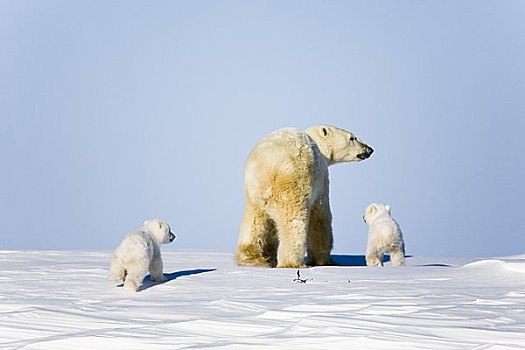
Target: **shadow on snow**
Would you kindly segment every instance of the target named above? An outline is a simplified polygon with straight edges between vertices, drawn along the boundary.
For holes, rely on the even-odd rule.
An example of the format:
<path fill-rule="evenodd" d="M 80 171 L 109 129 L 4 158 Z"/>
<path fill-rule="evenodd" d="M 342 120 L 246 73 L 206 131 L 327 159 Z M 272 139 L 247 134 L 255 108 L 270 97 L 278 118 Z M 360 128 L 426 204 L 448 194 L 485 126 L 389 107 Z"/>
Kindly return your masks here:
<path fill-rule="evenodd" d="M 143 283 L 139 289 L 140 292 L 151 287 L 165 283 L 169 282 L 183 276 L 189 276 L 204 273 L 216 271 L 216 269 L 194 269 L 192 270 L 186 270 L 169 273 L 165 273 L 166 281 L 162 282 L 155 282 L 152 280 L 150 275 L 148 275 L 144 278 Z"/>
<path fill-rule="evenodd" d="M 331 257 L 334 262 L 336 266 L 367 266 L 366 263 L 366 259 L 364 255 L 332 255 Z M 383 261 L 385 263 L 389 262 L 391 258 L 387 255 L 385 255 Z"/>
<path fill-rule="evenodd" d="M 333 255 L 331 256 L 336 266 L 352 266 L 357 267 L 361 266 L 366 267 L 366 259 L 364 255 Z M 450 265 L 439 263 L 432 263 L 430 264 L 419 265 L 417 266 L 436 267 L 450 267 Z M 384 264 L 389 263 L 390 259 L 389 255 L 384 255 Z M 411 254 L 404 257 L 407 258 L 412 258 Z"/>

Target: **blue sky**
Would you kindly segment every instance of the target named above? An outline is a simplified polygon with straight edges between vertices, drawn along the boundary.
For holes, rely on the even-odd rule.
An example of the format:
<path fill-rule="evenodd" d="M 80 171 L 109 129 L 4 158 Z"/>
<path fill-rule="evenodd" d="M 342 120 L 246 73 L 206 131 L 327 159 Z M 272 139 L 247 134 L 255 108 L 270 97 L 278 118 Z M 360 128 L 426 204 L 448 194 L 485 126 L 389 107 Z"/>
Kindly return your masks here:
<path fill-rule="evenodd" d="M 0 249 L 113 249 L 125 233 L 149 218 L 160 217 L 168 220 L 179 239 L 165 249 L 234 250 L 243 209 L 243 164 L 251 148 L 269 132 L 291 125 L 302 129 L 325 122 L 351 131 L 376 149 L 372 157 L 360 163 L 339 164 L 330 168 L 334 237 L 336 254 L 365 254 L 367 229 L 361 218 L 369 202 L 388 202 L 404 233 L 408 254 L 424 256 L 489 256 L 525 253 L 525 221 L 522 214 L 525 195 L 525 1 L 50 1 L 0 0 L 0 164 L 0 211 L 4 227 L 0 232 Z"/>

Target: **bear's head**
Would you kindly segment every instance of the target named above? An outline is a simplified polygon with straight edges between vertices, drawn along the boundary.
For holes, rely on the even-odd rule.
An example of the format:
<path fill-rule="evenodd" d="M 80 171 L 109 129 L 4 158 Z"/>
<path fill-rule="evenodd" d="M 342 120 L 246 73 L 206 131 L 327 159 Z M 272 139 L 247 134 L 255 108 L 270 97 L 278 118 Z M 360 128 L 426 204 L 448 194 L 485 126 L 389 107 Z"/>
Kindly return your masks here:
<path fill-rule="evenodd" d="M 149 231 L 152 233 L 159 244 L 166 244 L 172 242 L 176 237 L 171 231 L 170 227 L 165 221 L 157 219 L 152 219 L 154 220 L 149 220 L 145 221 L 144 226 Z"/>
<path fill-rule="evenodd" d="M 390 209 L 391 209 L 390 205 L 386 204 L 372 203 L 366 209 L 365 213 L 363 217 L 363 220 L 368 224 L 372 223 L 375 219 L 381 216 L 386 215 L 390 216 Z"/>
<path fill-rule="evenodd" d="M 324 157 L 326 158 L 328 165 L 343 162 L 360 161 L 369 158 L 374 151 L 372 148 L 357 138 L 351 132 L 329 125 L 318 125 L 307 128 L 306 132 L 316 143 Z"/>

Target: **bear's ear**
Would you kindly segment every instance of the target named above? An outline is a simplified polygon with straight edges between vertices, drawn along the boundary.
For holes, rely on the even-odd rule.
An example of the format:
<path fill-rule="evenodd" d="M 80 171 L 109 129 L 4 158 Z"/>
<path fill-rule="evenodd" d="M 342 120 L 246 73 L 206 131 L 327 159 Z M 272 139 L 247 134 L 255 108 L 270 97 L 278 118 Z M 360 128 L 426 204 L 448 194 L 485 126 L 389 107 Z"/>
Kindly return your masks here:
<path fill-rule="evenodd" d="M 322 125 L 319 128 L 319 132 L 320 136 L 324 137 L 328 137 L 330 135 L 331 131 L 329 127 Z"/>
<path fill-rule="evenodd" d="M 377 210 L 376 206 L 374 205 L 370 205 L 368 209 L 368 214 L 374 214 Z"/>
<path fill-rule="evenodd" d="M 144 223 L 144 227 L 145 226 L 149 224 L 149 222 L 147 219 Z"/>
<path fill-rule="evenodd" d="M 391 209 L 390 205 L 386 204 L 385 207 L 386 210 L 389 214 Z"/>
<path fill-rule="evenodd" d="M 163 225 L 163 222 L 159 220 L 158 225 L 159 225 L 159 229 L 162 229 Z"/>

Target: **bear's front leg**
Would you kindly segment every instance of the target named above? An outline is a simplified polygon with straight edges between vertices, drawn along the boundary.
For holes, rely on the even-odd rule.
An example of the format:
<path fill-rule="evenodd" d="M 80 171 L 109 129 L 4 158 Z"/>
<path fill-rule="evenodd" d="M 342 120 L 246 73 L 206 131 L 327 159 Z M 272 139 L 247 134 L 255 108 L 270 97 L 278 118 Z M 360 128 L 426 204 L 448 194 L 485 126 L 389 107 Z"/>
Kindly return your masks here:
<path fill-rule="evenodd" d="M 327 197 L 322 201 L 317 201 L 312 208 L 310 216 L 308 232 L 308 258 L 307 263 L 311 266 L 334 265 L 334 263 L 331 258 L 331 251 L 333 247 L 333 236 L 331 223 L 332 217 Z"/>
<path fill-rule="evenodd" d="M 159 255 L 158 256 L 154 256 L 151 262 L 149 267 L 150 275 L 153 281 L 158 282 L 162 282 L 166 281 L 166 278 L 163 273 L 163 265 L 162 260 L 159 253 Z"/>

